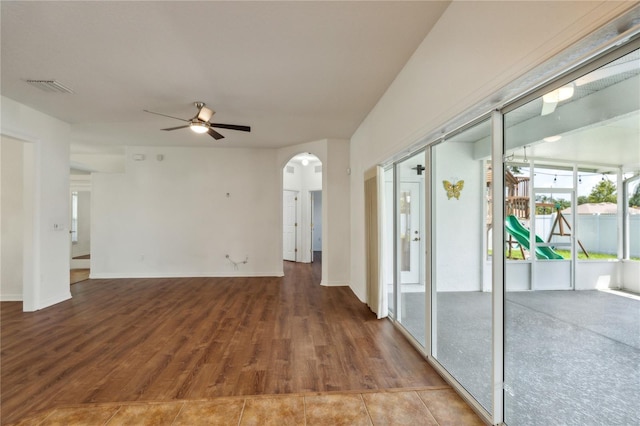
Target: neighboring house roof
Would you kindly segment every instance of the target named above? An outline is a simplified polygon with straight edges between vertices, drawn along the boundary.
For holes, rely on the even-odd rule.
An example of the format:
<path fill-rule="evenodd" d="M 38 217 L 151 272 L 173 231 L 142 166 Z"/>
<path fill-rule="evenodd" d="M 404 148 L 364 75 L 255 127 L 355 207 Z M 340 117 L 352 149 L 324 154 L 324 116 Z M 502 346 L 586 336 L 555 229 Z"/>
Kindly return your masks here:
<path fill-rule="evenodd" d="M 586 203 L 578 205 L 577 212 L 579 214 L 617 214 L 617 204 L 613 203 L 605 202 L 600 203 Z M 640 209 L 633 207 L 629 207 L 629 214 L 635 215 L 636 214 L 640 214 Z M 570 207 L 562 210 L 562 214 L 571 214 L 571 209 Z"/>

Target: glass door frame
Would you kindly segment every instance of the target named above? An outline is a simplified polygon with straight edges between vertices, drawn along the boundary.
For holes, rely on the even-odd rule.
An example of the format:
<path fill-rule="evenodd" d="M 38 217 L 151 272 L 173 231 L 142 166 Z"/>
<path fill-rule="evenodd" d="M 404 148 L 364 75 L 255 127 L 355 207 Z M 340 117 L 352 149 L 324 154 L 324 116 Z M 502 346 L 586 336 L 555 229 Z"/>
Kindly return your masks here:
<path fill-rule="evenodd" d="M 406 151 L 387 162 L 385 168 L 394 167 L 394 201 L 395 205 L 397 181 L 396 164 L 424 149 L 425 163 L 430 170 L 431 160 L 431 148 L 452 134 L 470 126 L 471 122 L 491 116 L 491 148 L 487 155 L 495 178 L 500 170 L 504 176 L 504 167 L 509 161 L 505 154 L 508 150 L 505 140 L 505 114 L 514 110 L 549 91 L 562 86 L 600 67 L 614 58 L 618 58 L 638 48 L 640 44 L 639 29 L 632 34 L 627 33 L 604 40 L 597 33 L 584 40 L 599 40 L 599 48 L 576 46 L 575 51 L 585 55 L 569 65 L 565 62 L 554 60 L 543 79 L 538 74 L 534 84 L 519 82 L 502 90 L 509 91 L 506 102 L 493 105 L 488 109 L 486 104 L 471 108 L 453 119 L 443 128 L 434 130 L 412 146 L 417 150 L 405 155 Z M 425 315 L 426 345 L 423 349 L 403 327 L 398 328 L 446 381 L 450 384 L 481 417 L 492 424 L 503 424 L 505 413 L 505 400 L 508 389 L 504 382 L 505 372 L 505 270 L 506 266 L 504 245 L 505 237 L 505 184 L 503 179 L 493 179 L 491 212 L 494 225 L 491 240 L 494 251 L 491 264 L 492 298 L 492 407 L 488 412 L 468 393 L 460 383 L 443 368 L 433 356 L 434 332 L 431 313 Z M 432 280 L 432 263 L 431 254 L 433 245 L 431 228 L 433 224 L 431 196 L 432 181 L 429 169 L 425 175 L 424 211 L 425 227 L 430 232 L 425 232 L 425 283 L 428 287 L 425 293 L 427 309 L 434 309 L 435 291 Z M 398 248 L 394 246 L 394 294 L 397 300 L 399 280 L 397 261 Z M 396 213 L 394 208 L 394 234 L 398 228 Z M 572 258 L 578 257 L 574 245 L 572 251 Z M 399 313 L 396 309 L 394 322 L 398 322 Z M 572 204 L 576 205 L 575 192 L 572 196 Z M 478 117 L 469 122 L 468 116 Z M 574 192 L 576 175 L 574 170 Z M 395 234 L 392 243 L 396 244 Z"/>
<path fill-rule="evenodd" d="M 385 185 L 381 190 L 384 194 L 384 204 L 393 203 L 392 209 L 393 215 L 393 236 L 385 230 L 385 244 L 393 245 L 392 249 L 393 253 L 392 259 L 385 258 L 384 264 L 393 268 L 393 300 L 387 300 L 389 308 L 389 317 L 395 323 L 400 325 L 399 329 L 416 349 L 426 358 L 428 353 L 426 348 L 430 348 L 430 319 L 427 311 L 430 301 L 429 289 L 430 285 L 430 259 L 427 253 L 431 243 L 429 223 L 430 217 L 430 200 L 428 196 L 430 192 L 430 167 L 429 146 L 410 152 L 381 167 L 384 174 L 392 169 L 393 189 L 390 200 Z M 421 229 L 418 236 L 420 239 L 418 261 L 423 268 L 418 274 L 418 279 L 425 289 L 425 313 L 424 336 L 425 342 L 424 346 L 406 327 L 402 320 L 403 314 L 403 308 L 399 300 L 401 296 L 402 273 L 400 264 L 401 246 L 398 241 L 400 232 L 400 205 L 399 200 L 401 183 L 398 168 L 404 161 L 421 154 L 424 156 L 424 161 L 419 161 L 420 165 L 424 167 L 421 172 L 423 176 L 420 205 L 420 216 L 419 221 Z M 385 298 L 388 294 L 385 290 Z"/>

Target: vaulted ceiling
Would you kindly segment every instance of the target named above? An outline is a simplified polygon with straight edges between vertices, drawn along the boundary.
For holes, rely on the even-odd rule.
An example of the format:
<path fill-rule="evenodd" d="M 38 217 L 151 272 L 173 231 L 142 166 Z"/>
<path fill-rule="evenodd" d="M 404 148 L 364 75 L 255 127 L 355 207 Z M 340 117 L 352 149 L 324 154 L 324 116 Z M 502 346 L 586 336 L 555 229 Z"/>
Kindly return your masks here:
<path fill-rule="evenodd" d="M 72 152 L 121 152 L 124 145 L 279 147 L 326 138 L 349 138 L 445 10 L 449 2 L 358 1 L 326 2 L 151 1 L 111 2 L 103 1 L 55 2 L 1 1 L 1 85 L 3 95 L 72 125 Z M 219 129 L 226 139 L 216 141 L 207 135 L 197 135 L 186 129 L 164 132 L 159 129 L 181 125 L 181 121 L 142 112 L 146 109 L 181 118 L 191 118 L 196 112 L 193 101 L 202 101 L 217 112 L 212 121 L 252 126 L 251 133 Z M 27 79 L 54 79 L 73 90 L 73 94 L 46 92 L 27 83 Z"/>

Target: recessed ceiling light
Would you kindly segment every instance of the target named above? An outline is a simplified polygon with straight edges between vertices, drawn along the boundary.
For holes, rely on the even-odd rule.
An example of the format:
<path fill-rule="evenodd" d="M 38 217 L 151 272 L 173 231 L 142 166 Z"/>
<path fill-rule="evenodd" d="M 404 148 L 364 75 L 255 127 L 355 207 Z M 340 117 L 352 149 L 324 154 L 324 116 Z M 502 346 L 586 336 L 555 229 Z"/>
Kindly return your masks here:
<path fill-rule="evenodd" d="M 563 136 L 557 135 L 554 136 L 546 137 L 543 139 L 545 142 L 555 142 L 559 141 L 562 137 Z"/>

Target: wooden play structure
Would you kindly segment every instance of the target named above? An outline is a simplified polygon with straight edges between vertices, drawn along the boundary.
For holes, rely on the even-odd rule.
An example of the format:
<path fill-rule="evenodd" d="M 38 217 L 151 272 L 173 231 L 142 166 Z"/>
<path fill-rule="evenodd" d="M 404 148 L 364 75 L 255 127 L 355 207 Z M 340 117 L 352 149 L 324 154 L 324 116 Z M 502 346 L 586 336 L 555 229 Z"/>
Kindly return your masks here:
<path fill-rule="evenodd" d="M 565 226 L 571 232 L 571 227 L 567 220 L 562 213 L 559 203 L 554 206 L 556 212 L 556 216 L 549 235 L 547 239 L 547 243 L 549 243 L 554 235 L 559 236 L 571 236 L 570 232 L 565 231 Z M 575 239 L 580 248 L 587 258 L 590 258 L 588 253 L 579 239 Z M 556 228 L 558 229 L 556 232 Z"/>
<path fill-rule="evenodd" d="M 507 168 L 505 171 L 505 217 L 512 216 L 520 220 L 529 221 L 531 217 L 530 206 L 530 197 L 529 195 L 530 177 L 516 176 Z M 555 210 L 556 215 L 548 237 L 545 241 L 550 243 L 553 236 L 571 237 L 571 227 L 569 223 L 562 213 L 560 205 L 551 203 L 535 203 L 536 207 L 546 207 Z M 487 166 L 486 175 L 487 199 L 488 202 L 487 219 L 487 232 L 491 229 L 492 225 L 492 177 L 492 173 L 491 166 Z M 525 248 L 522 244 L 513 239 L 513 234 L 506 232 L 507 258 L 513 259 L 513 248 L 519 249 L 523 259 L 526 259 Z M 588 259 L 589 255 L 580 240 L 576 240 L 580 248 Z"/>

